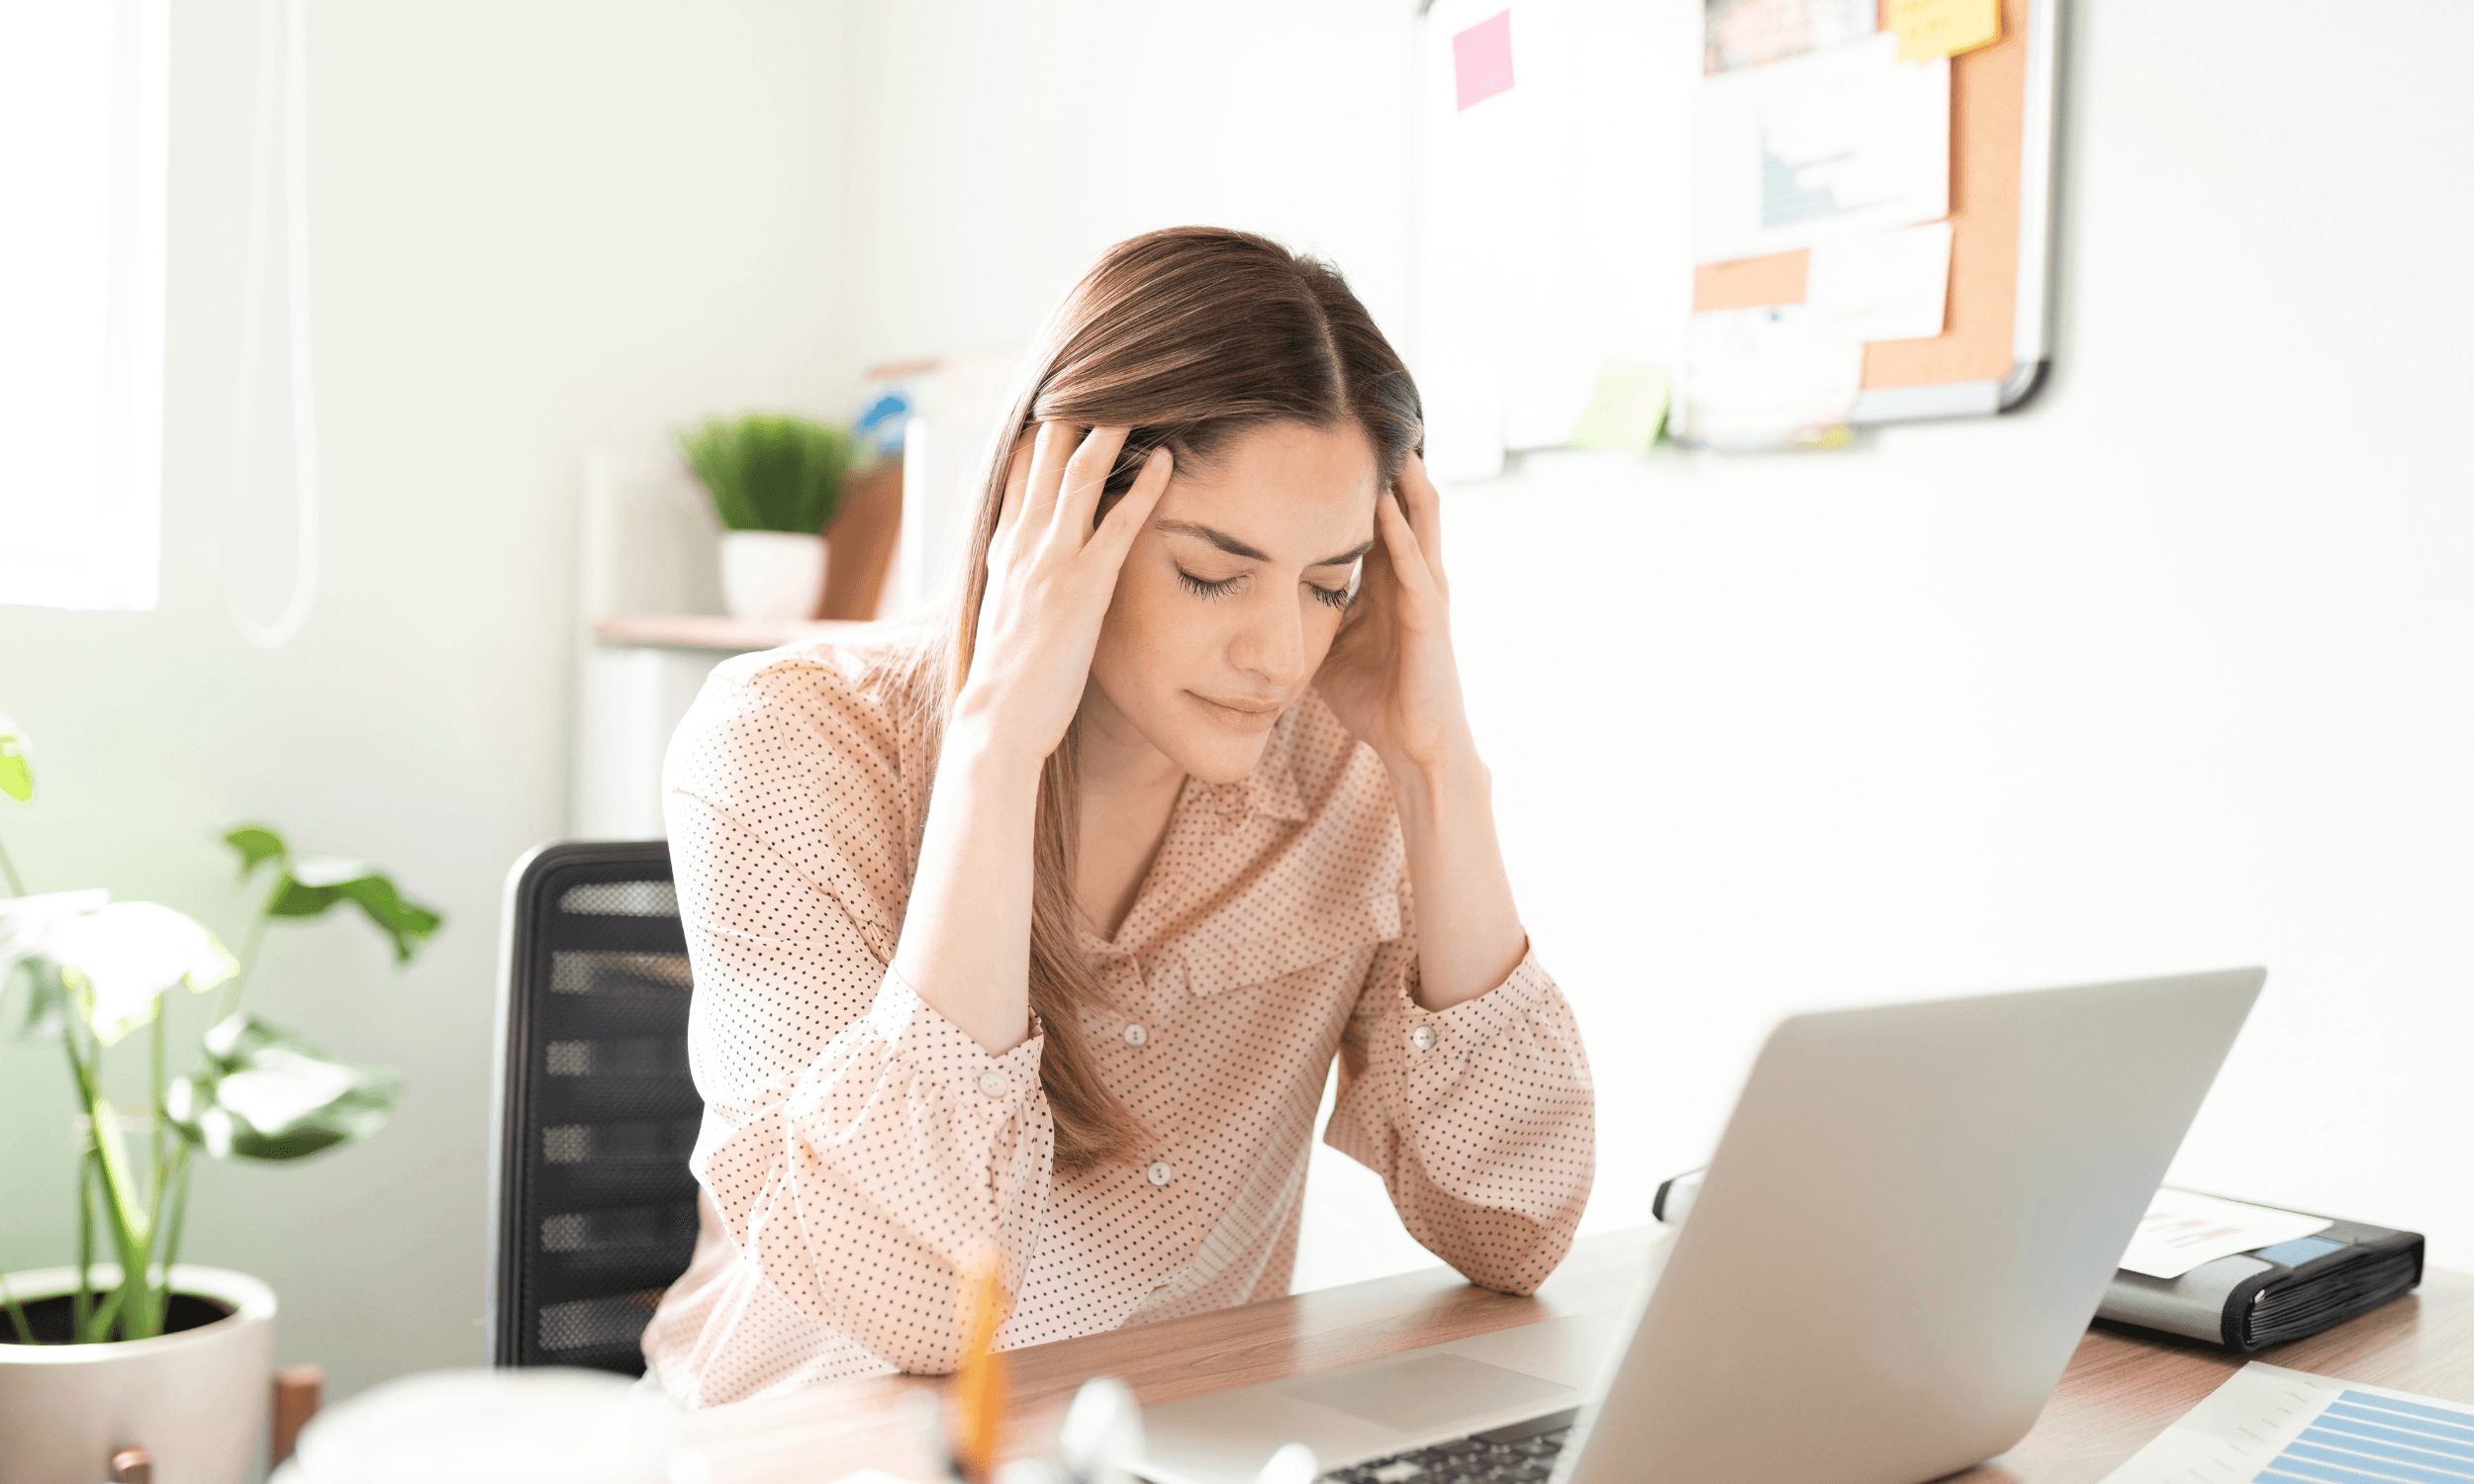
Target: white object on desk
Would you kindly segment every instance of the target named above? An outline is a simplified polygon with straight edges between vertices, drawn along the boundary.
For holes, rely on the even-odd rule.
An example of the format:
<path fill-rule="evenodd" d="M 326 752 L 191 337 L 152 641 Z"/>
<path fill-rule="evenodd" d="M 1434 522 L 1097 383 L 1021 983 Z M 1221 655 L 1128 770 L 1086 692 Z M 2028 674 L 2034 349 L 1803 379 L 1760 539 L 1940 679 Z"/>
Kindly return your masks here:
<path fill-rule="evenodd" d="M 2118 1266 L 2159 1279 L 2176 1279 L 2212 1260 L 2316 1234 L 2334 1224 L 2327 1218 L 2163 1187 L 2155 1196 Z M 1703 1171 L 1693 1170 L 1666 1181 L 1655 1212 L 1661 1222 L 1672 1228 L 1682 1225 L 1700 1188 Z"/>
<path fill-rule="evenodd" d="M 2351 1383 L 2252 1361 L 2106 1478 L 2105 1484 L 2184 1484 L 2192 1479 L 2275 1480 L 2364 1477 L 2380 1480 L 2474 1479 L 2474 1407 L 2408 1392 Z"/>
<path fill-rule="evenodd" d="M 1082 1484 L 1135 1484 L 1125 1464 L 1145 1456 L 1146 1440 L 1139 1402 L 1123 1381 L 1103 1376 L 1087 1381 L 1078 1391 L 1067 1412 L 1059 1434 L 1058 1450 L 1067 1474 Z"/>
<path fill-rule="evenodd" d="M 663 1394 L 612 1373 L 559 1367 L 523 1369 L 461 1369 L 418 1374 L 387 1382 L 321 1414 L 303 1431 L 296 1453 L 274 1476 L 274 1484 L 696 1484 L 708 1475 L 702 1456 L 675 1444 L 681 1415 Z"/>
<path fill-rule="evenodd" d="M 2163 1187 L 2149 1206 L 2119 1265 L 2124 1269 L 2161 1279 L 2175 1279 L 2208 1261 L 2316 1234 L 2333 1225 L 2330 1219 Z"/>

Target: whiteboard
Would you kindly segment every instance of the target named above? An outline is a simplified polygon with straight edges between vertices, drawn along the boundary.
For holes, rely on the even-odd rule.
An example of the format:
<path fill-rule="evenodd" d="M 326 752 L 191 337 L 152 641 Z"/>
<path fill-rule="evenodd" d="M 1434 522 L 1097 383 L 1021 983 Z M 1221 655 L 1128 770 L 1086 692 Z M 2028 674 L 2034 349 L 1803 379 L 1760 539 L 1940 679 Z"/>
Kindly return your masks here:
<path fill-rule="evenodd" d="M 1508 8 L 1503 0 L 1432 0 L 1419 33 L 1416 104 L 1419 114 L 1414 365 L 1429 407 L 1429 459 L 1442 477 L 1482 478 L 1500 466 L 1501 449 L 1559 445 L 1570 432 L 1605 360 L 1680 365 L 1692 294 L 1688 210 L 1692 90 L 1698 74 L 1698 6 L 1649 6 L 1634 0 L 1525 0 L 1511 6 L 1513 87 L 1463 110 L 1456 106 L 1452 37 Z"/>

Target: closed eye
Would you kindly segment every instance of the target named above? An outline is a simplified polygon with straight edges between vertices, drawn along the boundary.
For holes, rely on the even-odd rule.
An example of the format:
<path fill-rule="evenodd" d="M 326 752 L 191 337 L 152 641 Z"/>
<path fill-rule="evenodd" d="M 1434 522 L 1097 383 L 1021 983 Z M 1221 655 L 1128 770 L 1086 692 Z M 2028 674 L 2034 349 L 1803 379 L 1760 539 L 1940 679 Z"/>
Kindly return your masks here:
<path fill-rule="evenodd" d="M 1177 569 L 1178 577 L 1182 585 L 1198 597 L 1208 600 L 1223 597 L 1230 593 L 1242 578 L 1243 574 L 1216 581 L 1202 579 L 1187 572 L 1182 567 Z"/>
<path fill-rule="evenodd" d="M 1181 568 L 1176 569 L 1179 581 L 1188 591 L 1207 601 L 1227 597 L 1244 578 L 1245 573 L 1216 581 L 1200 578 Z M 1338 588 L 1327 588 L 1311 583 L 1303 584 L 1319 603 L 1336 609 L 1348 609 L 1354 595 L 1354 580 L 1351 585 Z"/>

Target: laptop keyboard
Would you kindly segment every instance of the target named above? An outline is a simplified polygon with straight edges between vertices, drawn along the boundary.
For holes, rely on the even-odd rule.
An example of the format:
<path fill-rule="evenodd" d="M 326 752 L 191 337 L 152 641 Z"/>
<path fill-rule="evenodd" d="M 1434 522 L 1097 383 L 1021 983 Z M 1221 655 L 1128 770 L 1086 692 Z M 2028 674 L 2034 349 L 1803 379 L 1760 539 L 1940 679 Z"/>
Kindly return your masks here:
<path fill-rule="evenodd" d="M 1327 1472 L 1322 1476 L 1323 1484 L 1542 1484 L 1550 1475 L 1576 1416 L 1576 1410 L 1568 1410 L 1547 1417 Z"/>

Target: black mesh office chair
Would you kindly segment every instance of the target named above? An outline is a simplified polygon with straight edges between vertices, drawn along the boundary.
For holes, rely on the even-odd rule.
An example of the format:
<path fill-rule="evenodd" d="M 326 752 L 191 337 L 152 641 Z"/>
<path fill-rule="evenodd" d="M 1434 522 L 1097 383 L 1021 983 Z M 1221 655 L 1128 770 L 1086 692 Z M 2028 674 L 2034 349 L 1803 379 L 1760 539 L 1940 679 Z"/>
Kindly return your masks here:
<path fill-rule="evenodd" d="M 487 1322 L 495 1365 L 564 1364 L 641 1375 L 640 1336 L 662 1291 L 687 1267 L 697 1230 L 697 1186 L 687 1166 L 704 1106 L 687 1070 L 686 1043 L 691 977 L 665 842 L 549 844 L 527 855 L 511 873 L 506 907 L 493 1108 L 492 1240 Z"/>

